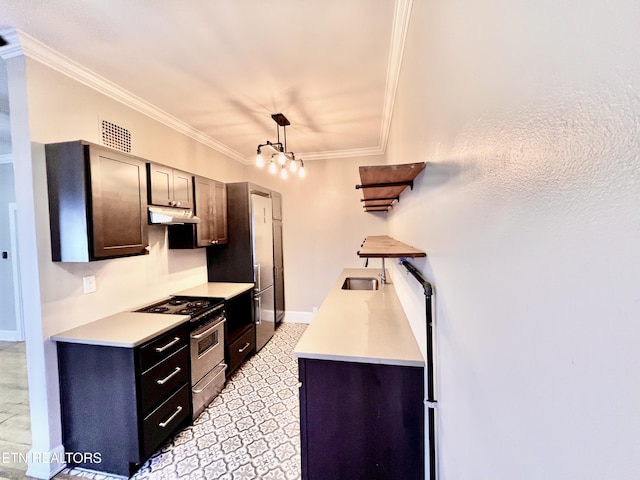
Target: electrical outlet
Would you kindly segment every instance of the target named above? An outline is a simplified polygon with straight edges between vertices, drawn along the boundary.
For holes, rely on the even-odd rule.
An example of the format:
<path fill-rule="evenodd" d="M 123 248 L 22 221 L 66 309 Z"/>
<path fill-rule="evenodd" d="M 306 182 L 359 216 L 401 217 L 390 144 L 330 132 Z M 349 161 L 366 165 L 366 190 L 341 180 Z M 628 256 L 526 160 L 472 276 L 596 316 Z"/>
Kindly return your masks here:
<path fill-rule="evenodd" d="M 97 290 L 95 276 L 86 276 L 84 277 L 83 278 L 83 291 L 85 294 L 94 292 Z"/>

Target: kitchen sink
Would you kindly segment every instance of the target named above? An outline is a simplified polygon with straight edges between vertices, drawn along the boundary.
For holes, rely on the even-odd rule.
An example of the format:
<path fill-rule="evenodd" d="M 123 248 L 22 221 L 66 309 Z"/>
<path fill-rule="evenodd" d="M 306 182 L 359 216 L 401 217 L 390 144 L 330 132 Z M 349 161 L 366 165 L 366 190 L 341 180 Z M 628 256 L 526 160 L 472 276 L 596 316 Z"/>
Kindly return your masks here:
<path fill-rule="evenodd" d="M 367 277 L 347 277 L 344 282 L 341 288 L 345 290 L 377 290 L 379 287 L 379 283 L 377 278 Z"/>

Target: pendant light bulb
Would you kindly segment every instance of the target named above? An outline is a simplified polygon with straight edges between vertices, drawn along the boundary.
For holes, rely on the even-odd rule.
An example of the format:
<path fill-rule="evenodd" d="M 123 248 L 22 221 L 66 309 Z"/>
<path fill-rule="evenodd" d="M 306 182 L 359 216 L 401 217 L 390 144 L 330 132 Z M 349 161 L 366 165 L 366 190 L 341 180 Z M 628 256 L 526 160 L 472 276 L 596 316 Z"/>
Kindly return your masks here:
<path fill-rule="evenodd" d="M 303 178 L 306 174 L 303 160 L 296 157 L 295 152 L 287 150 L 287 128 L 290 124 L 289 120 L 281 113 L 271 114 L 271 118 L 276 122 L 277 141 L 273 142 L 267 139 L 266 143 L 261 143 L 257 145 L 255 165 L 259 168 L 264 168 L 274 175 L 279 174 L 282 179 L 286 179 L 291 175 Z M 268 147 L 267 153 L 265 158 L 262 151 L 264 147 Z M 283 137 L 281 142 L 281 132 Z"/>

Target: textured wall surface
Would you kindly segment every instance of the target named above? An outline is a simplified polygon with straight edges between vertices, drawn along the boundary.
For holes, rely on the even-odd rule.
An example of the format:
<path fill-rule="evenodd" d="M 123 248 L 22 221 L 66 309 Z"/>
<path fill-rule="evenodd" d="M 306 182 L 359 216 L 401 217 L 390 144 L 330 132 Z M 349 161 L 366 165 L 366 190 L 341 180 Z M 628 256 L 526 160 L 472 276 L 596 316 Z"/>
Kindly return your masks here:
<path fill-rule="evenodd" d="M 427 251 L 428 258 L 414 262 L 436 287 L 438 426 L 439 473 L 441 479 L 631 479 L 640 476 L 640 366 L 640 246 L 640 29 L 640 3 L 629 1 L 489 1 L 414 2 L 387 157 L 428 162 L 413 191 L 407 192 L 389 217 L 390 235 Z M 425 347 L 422 291 L 396 266 L 394 277 L 415 332 Z"/>

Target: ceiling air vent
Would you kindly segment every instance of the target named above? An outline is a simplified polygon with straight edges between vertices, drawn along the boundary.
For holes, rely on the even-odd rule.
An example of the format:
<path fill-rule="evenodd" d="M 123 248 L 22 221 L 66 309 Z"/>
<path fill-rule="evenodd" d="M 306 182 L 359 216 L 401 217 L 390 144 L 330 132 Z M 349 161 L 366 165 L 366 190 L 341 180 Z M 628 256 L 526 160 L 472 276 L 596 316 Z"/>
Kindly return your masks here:
<path fill-rule="evenodd" d="M 103 145 L 114 148 L 127 153 L 131 153 L 131 134 L 129 130 L 108 121 L 102 119 L 101 125 Z"/>

